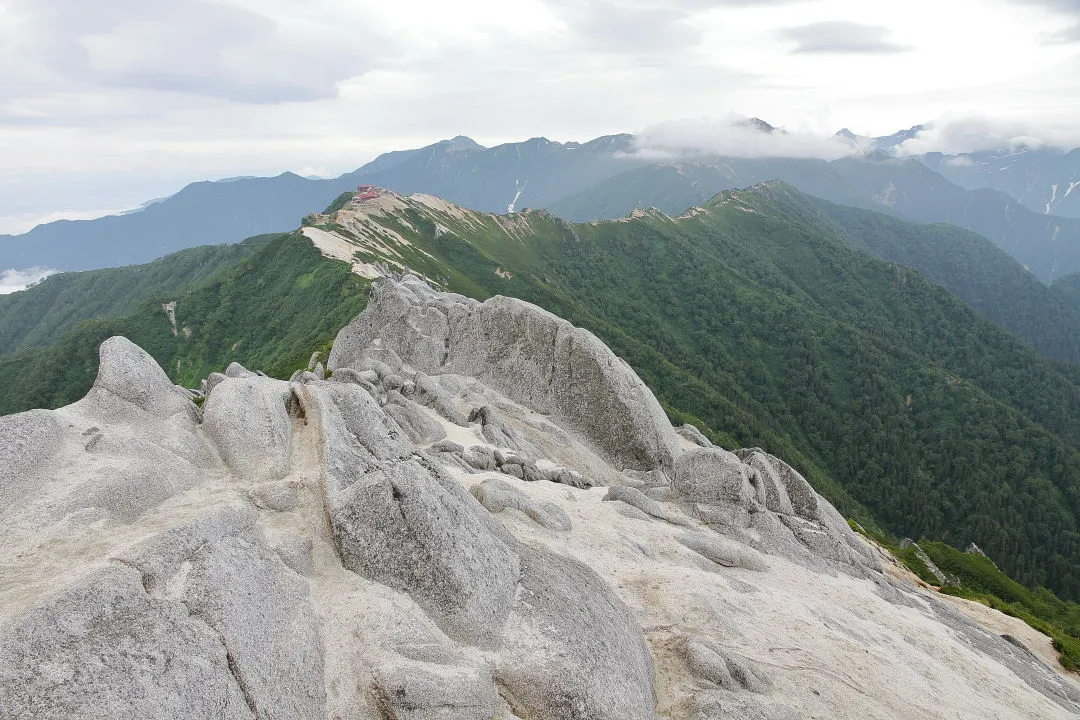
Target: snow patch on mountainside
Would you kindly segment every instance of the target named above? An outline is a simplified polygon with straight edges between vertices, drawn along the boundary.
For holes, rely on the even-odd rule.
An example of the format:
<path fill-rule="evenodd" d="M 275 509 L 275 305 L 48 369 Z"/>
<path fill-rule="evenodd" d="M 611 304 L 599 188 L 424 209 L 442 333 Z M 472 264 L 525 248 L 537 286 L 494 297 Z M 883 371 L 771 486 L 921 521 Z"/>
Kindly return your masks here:
<path fill-rule="evenodd" d="M 515 180 L 515 189 L 516 191 L 514 197 L 507 207 L 507 213 L 513 213 L 517 202 L 523 192 L 524 186 L 520 185 L 518 180 Z"/>
<path fill-rule="evenodd" d="M 1051 208 L 1056 201 L 1057 197 L 1058 187 L 1060 187 L 1056 184 L 1051 184 L 1051 196 L 1050 201 L 1046 203 L 1045 208 L 1045 214 L 1050 214 Z"/>

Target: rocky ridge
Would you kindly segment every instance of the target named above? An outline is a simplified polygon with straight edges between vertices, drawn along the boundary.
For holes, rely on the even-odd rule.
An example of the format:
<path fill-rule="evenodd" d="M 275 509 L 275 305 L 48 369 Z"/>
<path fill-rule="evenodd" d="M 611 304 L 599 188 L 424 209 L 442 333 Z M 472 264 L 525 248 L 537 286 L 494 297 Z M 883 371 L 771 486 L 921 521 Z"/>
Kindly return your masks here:
<path fill-rule="evenodd" d="M 728 453 L 691 428 L 673 428 L 641 379 L 594 336 L 530 304 L 498 296 L 483 303 L 433 289 L 413 276 L 375 279 L 368 309 L 340 333 L 328 362 L 281 382 L 234 365 L 204 381 L 201 408 L 140 349 L 121 337 L 103 343 L 98 380 L 86 398 L 65 408 L 0 417 L 0 718 L 156 717 L 161 718 L 547 718 L 1046 717 L 1071 717 L 1080 711 L 1080 689 L 1020 647 L 893 576 L 880 557 L 792 467 L 757 447 Z"/>

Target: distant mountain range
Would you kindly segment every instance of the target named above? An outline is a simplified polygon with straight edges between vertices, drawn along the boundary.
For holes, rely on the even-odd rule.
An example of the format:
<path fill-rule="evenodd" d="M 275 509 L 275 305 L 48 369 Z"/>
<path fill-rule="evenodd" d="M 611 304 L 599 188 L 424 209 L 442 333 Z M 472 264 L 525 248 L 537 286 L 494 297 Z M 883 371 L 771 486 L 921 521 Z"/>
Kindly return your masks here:
<path fill-rule="evenodd" d="M 991 189 L 1008 194 L 1029 209 L 1042 214 L 1074 218 L 1080 218 L 1080 148 L 1069 150 L 1020 144 L 1012 147 L 956 154 L 934 152 L 911 156 L 952 182 L 968 190 Z M 862 152 L 881 152 L 896 156 L 904 142 L 915 138 L 928 127 L 918 125 L 888 136 L 874 138 L 856 135 L 846 128 L 839 131 L 836 136 Z"/>
<path fill-rule="evenodd" d="M 847 128 L 842 128 L 834 136 L 845 141 L 858 150 L 865 152 L 881 151 L 891 154 L 897 153 L 900 147 L 904 142 L 914 139 L 925 130 L 927 126 L 919 124 L 886 136 L 873 137 L 857 135 Z"/>
<path fill-rule="evenodd" d="M 919 160 L 951 181 L 965 188 L 988 188 L 1007 193 L 1035 212 L 1080 219 L 1080 148 L 1067 152 L 1051 149 L 1019 148 L 1005 151 L 992 151 L 955 155 L 931 154 L 920 156 Z"/>
<path fill-rule="evenodd" d="M 181 249 L 203 245 L 237 242 L 246 237 L 296 227 L 304 214 L 312 209 L 325 206 L 324 198 L 336 191 L 330 188 L 332 181 L 311 181 L 289 172 L 275 177 L 192 183 L 172 196 L 156 201 L 137 211 L 92 220 L 58 221 L 41 225 L 21 235 L 0 237 L 0 269 L 42 267 L 64 270 L 93 269 L 143 263 Z"/>
<path fill-rule="evenodd" d="M 640 151 L 632 135 L 604 136 L 586 143 L 559 143 L 540 138 L 488 148 L 462 136 L 421 148 L 387 153 L 355 171 L 329 180 L 303 178 L 290 173 L 273 178 L 244 178 L 191 184 L 178 193 L 130 214 L 85 221 L 61 221 L 42 225 L 20 236 L 0 236 L 0 268 L 48 267 L 63 270 L 88 269 L 144 262 L 186 247 L 235 241 L 252 235 L 294 229 L 303 215 L 326 206 L 336 195 L 362 182 L 404 193 L 425 192 L 480 211 L 503 213 L 527 207 L 545 208 L 574 221 L 621 217 L 634 208 L 654 206 L 673 216 L 721 191 L 779 178 L 809 194 L 844 205 L 877 210 L 916 222 L 953 224 L 986 236 L 1046 283 L 1080 269 L 1080 219 L 1047 214 L 1046 210 L 1080 213 L 1080 179 L 1072 180 L 1080 151 L 1064 154 L 1040 151 L 947 157 L 897 158 L 890 153 L 923 128 L 917 126 L 884 138 L 861 138 L 848 131 L 837 133 L 864 151 L 835 161 L 788 158 L 737 158 L 700 155 L 673 158 Z M 780 131 L 756 119 L 744 125 L 767 134 Z"/>
<path fill-rule="evenodd" d="M 1032 211 L 1006 194 L 995 190 L 965 190 L 914 159 L 895 158 L 879 151 L 867 155 L 844 158 L 831 162 L 808 159 L 772 158 L 704 158 L 654 163 L 621 173 L 579 194 L 548 206 L 555 213 L 574 221 L 619 217 L 638 207 L 655 207 L 669 214 L 677 214 L 690 206 L 701 204 L 717 192 L 749 186 L 775 178 L 790 183 L 805 193 L 844 205 L 880 211 L 919 223 L 948 223 L 983 235 L 1007 252 L 1044 282 L 1080 269 L 1080 219 L 1047 216 Z"/>
<path fill-rule="evenodd" d="M 190 184 L 179 192 L 134 212 L 91 220 L 50 222 L 19 235 L 0 235 L 0 269 L 42 267 L 64 270 L 82 270 L 143 263 L 187 247 L 234 242 L 253 235 L 296 229 L 305 214 L 324 208 L 336 195 L 360 183 L 370 183 L 407 193 L 424 192 L 449 197 L 467 207 L 502 212 L 526 206 L 539 207 L 588 188 L 604 179 L 647 162 L 631 156 L 633 137 L 628 135 L 605 136 L 587 143 L 557 143 L 541 138 L 486 149 L 468 138 L 459 137 L 417 149 L 386 153 L 356 171 L 331 179 L 308 179 L 288 172 L 272 178 L 242 178 Z"/>

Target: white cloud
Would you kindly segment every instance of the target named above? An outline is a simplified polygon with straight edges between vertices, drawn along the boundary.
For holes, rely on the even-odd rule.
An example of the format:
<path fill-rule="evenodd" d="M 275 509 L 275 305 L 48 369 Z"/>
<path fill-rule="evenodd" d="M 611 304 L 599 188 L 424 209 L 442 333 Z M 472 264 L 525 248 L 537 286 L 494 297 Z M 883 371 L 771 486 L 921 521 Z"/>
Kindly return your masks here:
<path fill-rule="evenodd" d="M 64 208 L 78 212 L 133 206 L 202 178 L 276 174 L 289 169 L 331 176 L 357 167 L 380 152 L 423 145 L 462 133 L 489 145 L 541 135 L 557 140 L 586 140 L 605 133 L 629 132 L 677 117 L 724 117 L 733 110 L 795 129 L 783 141 L 748 138 L 751 154 L 789 152 L 813 156 L 835 154 L 825 137 L 842 127 L 877 136 L 938 117 L 992 116 L 1002 109 L 1076 121 L 1080 73 L 1074 45 L 1045 41 L 1072 23 L 1073 0 L 909 0 L 901 14 L 892 5 L 851 0 L 454 0 L 306 0 L 0 0 L 0 216 L 41 216 Z M 877 39 L 915 47 L 909 52 L 861 54 L 791 52 L 792 43 L 777 36 L 782 29 L 840 22 L 894 33 Z M 730 133 L 683 127 L 696 143 L 728 149 Z M 680 147 L 670 130 L 657 142 Z"/>
<path fill-rule="evenodd" d="M 967 155 L 958 155 L 956 156 L 947 158 L 944 162 L 946 165 L 956 167 L 970 167 L 974 165 L 974 161 Z"/>
<path fill-rule="evenodd" d="M 781 39 L 796 43 L 792 53 L 886 54 L 913 51 L 912 46 L 895 43 L 889 39 L 891 32 L 887 27 L 846 21 L 825 21 L 781 29 L 778 34 Z"/>
<path fill-rule="evenodd" d="M 955 154 L 1023 147 L 1050 147 L 1069 149 L 1080 145 L 1080 128 L 1072 122 L 1047 120 L 999 119 L 984 117 L 953 117 L 930 124 L 914 138 L 899 145 L 898 152 L 902 155 L 914 155 L 932 152 Z"/>
<path fill-rule="evenodd" d="M 851 145 L 831 136 L 823 136 L 812 131 L 776 129 L 772 132 L 763 131 L 743 117 L 733 115 L 720 119 L 689 119 L 659 123 L 645 128 L 636 138 L 639 153 L 659 157 L 674 157 L 705 154 L 738 157 L 786 157 L 834 159 L 851 154 L 855 151 Z"/>
<path fill-rule="evenodd" d="M 232 4 L 205 0 L 99 0 L 91 4 L 69 0 L 4 0 L 10 20 L 0 28 L 0 59 L 10 72 L 0 72 L 0 92 L 14 90 L 17 95 L 39 95 L 41 90 L 68 90 L 73 83 L 88 88 L 133 88 L 218 98 L 244 103 L 269 103 L 310 100 L 335 96 L 337 83 L 371 69 L 377 56 L 389 52 L 393 40 L 362 25 L 347 33 L 328 18 L 320 23 L 307 22 L 299 13 L 268 15 L 263 3 Z"/>
<path fill-rule="evenodd" d="M 36 267 L 23 270 L 17 270 L 11 269 L 0 272 L 0 296 L 21 291 L 50 275 L 57 273 L 58 270 Z"/>
<path fill-rule="evenodd" d="M 1079 22 L 1068 27 L 1056 32 L 1050 33 L 1047 37 L 1048 42 L 1065 44 L 1070 43 L 1080 43 L 1080 22 Z"/>
<path fill-rule="evenodd" d="M 1080 43 L 1080 0 L 1013 0 L 1021 5 L 1031 5 L 1040 6 L 1061 14 L 1062 17 L 1067 18 L 1070 24 L 1063 28 L 1059 27 L 1044 35 L 1045 41 L 1049 43 Z"/>
<path fill-rule="evenodd" d="M 715 9 L 750 7 L 766 8 L 795 3 L 801 0 L 549 0 L 549 4 L 576 41 L 582 45 L 599 51 L 639 57 L 660 54 L 670 59 L 674 55 L 684 55 L 693 51 L 700 41 L 703 31 L 696 20 L 700 15 Z"/>

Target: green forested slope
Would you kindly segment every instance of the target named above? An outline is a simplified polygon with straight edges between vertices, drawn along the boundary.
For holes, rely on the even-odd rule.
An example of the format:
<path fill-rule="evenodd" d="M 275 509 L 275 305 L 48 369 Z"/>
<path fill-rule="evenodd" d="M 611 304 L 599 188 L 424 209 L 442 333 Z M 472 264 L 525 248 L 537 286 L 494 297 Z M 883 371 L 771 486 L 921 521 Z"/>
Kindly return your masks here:
<path fill-rule="evenodd" d="M 790 221 L 836 237 L 855 249 L 862 250 L 883 259 L 917 269 L 929 280 L 947 289 L 996 324 L 1029 343 L 1043 356 L 1080 362 L 1080 303 L 1072 303 L 1061 293 L 1047 287 L 1002 250 L 978 234 L 945 224 L 922 225 L 874 212 L 835 204 L 800 193 L 785 185 L 774 183 L 770 213 L 783 214 Z"/>
<path fill-rule="evenodd" d="M 189 385 L 234 361 L 279 377 L 288 377 L 295 369 L 305 366 L 312 352 L 329 345 L 338 329 L 358 314 L 366 302 L 368 281 L 351 274 L 344 263 L 324 259 L 304 237 L 292 234 L 260 239 L 254 252 L 202 282 L 191 285 L 175 295 L 177 330 L 176 335 L 158 298 L 143 301 L 127 316 L 82 321 L 49 346 L 0 356 L 0 414 L 36 407 L 56 407 L 80 399 L 91 385 L 97 369 L 97 345 L 109 336 L 125 335 L 148 351 L 177 383 Z M 183 254 L 173 257 L 182 276 L 185 265 Z M 166 276 L 170 258 L 165 259 L 161 275 Z"/>
<path fill-rule="evenodd" d="M 51 276 L 28 290 L 0 297 L 0 355 L 26 348 L 47 345 L 83 320 L 119 317 L 132 313 L 143 300 L 154 299 L 166 302 L 188 286 L 206 279 L 219 270 L 251 255 L 274 236 L 261 236 L 232 245 L 204 246 L 180 251 L 148 264 L 81 272 L 69 272 Z"/>
<path fill-rule="evenodd" d="M 1070 302 L 1049 288 L 1002 249 L 979 234 L 948 224 L 924 225 L 865 209 L 865 198 L 858 198 L 829 164 L 822 161 L 785 161 L 772 164 L 733 160 L 723 164 L 695 163 L 649 166 L 616 176 L 594 190 L 565 200 L 551 208 L 564 217 L 608 217 L 625 213 L 629 208 L 653 205 L 670 214 L 704 202 L 711 188 L 742 186 L 783 176 L 819 196 L 846 203 L 841 206 L 786 187 L 769 212 L 784 214 L 790 221 L 836 236 L 855 248 L 917 269 L 932 281 L 948 289 L 1003 328 L 1032 344 L 1041 355 L 1080 362 L 1080 302 Z M 1064 289 L 1069 281 L 1064 278 L 1055 283 Z"/>
<path fill-rule="evenodd" d="M 1055 294 L 1059 298 L 1077 312 L 1080 312 L 1080 272 L 1059 277 L 1051 287 Z"/>

